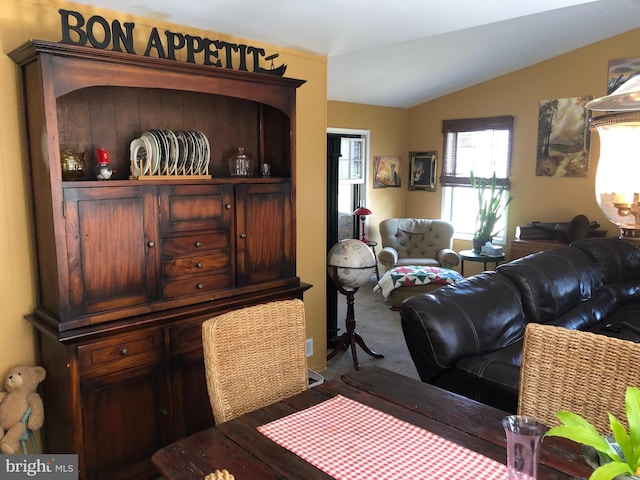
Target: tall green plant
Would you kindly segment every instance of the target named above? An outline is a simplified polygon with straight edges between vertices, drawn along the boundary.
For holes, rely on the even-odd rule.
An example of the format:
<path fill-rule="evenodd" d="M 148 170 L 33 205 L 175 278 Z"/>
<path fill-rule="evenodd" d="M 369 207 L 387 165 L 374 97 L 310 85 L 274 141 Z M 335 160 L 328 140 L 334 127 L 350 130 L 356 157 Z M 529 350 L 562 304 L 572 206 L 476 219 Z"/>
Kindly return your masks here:
<path fill-rule="evenodd" d="M 563 424 L 547 431 L 546 436 L 556 436 L 568 439 L 594 449 L 598 453 L 603 464 L 596 468 L 588 480 L 611 480 L 617 477 L 626 478 L 636 478 L 640 473 L 640 390 L 635 387 L 627 387 L 625 395 L 625 407 L 627 420 L 629 427 L 628 434 L 624 427 L 612 414 L 608 413 L 612 433 L 619 450 L 609 441 L 598 433 L 594 426 L 580 416 L 569 411 L 560 411 L 555 414 Z"/>
<path fill-rule="evenodd" d="M 474 236 L 477 239 L 489 239 L 500 231 L 495 229 L 496 222 L 501 218 L 504 210 L 513 199 L 513 197 L 509 195 L 503 205 L 503 197 L 508 194 L 505 188 L 497 185 L 496 173 L 494 172 L 489 181 L 475 177 L 473 172 L 470 173 L 471 185 L 477 192 L 478 200 L 478 212 L 476 218 L 476 230 Z"/>

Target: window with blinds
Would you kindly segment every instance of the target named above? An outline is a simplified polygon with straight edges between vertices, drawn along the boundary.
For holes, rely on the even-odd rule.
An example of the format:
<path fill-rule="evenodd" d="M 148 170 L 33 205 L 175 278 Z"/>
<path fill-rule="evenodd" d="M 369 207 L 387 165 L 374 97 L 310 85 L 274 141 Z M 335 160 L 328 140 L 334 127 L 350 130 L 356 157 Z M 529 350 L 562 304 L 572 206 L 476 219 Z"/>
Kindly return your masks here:
<path fill-rule="evenodd" d="M 510 172 L 513 116 L 496 117 L 452 120 L 443 120 L 443 163 L 440 181 L 443 190 L 442 218 L 450 220 L 456 227 L 456 238 L 471 239 L 475 229 L 477 197 L 476 193 L 471 187 L 471 172 L 479 179 L 489 180 L 495 172 L 498 185 L 510 189 Z M 496 226 L 500 230 L 493 241 L 498 244 L 506 242 L 506 211 Z"/>

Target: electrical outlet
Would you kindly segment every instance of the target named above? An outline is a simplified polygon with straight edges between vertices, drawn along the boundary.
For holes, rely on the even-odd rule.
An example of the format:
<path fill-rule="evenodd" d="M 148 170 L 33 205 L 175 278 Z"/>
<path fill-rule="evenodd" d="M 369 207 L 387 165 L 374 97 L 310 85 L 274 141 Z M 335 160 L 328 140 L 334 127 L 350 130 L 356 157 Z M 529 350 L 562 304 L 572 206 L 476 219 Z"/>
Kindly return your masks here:
<path fill-rule="evenodd" d="M 306 356 L 308 357 L 313 356 L 313 338 L 310 338 L 306 340 Z"/>

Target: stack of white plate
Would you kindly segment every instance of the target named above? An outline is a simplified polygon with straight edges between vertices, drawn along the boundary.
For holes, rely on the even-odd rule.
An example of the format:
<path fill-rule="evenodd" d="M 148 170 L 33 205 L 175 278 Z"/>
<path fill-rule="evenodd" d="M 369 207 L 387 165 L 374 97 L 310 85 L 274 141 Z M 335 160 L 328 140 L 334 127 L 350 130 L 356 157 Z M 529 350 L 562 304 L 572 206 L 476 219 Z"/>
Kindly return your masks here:
<path fill-rule="evenodd" d="M 155 175 L 159 176 L 168 175 L 207 175 L 210 158 L 210 144 L 205 134 L 200 131 L 177 131 L 153 129 L 145 132 L 140 137 L 133 140 L 130 145 L 131 172 L 134 177 Z"/>

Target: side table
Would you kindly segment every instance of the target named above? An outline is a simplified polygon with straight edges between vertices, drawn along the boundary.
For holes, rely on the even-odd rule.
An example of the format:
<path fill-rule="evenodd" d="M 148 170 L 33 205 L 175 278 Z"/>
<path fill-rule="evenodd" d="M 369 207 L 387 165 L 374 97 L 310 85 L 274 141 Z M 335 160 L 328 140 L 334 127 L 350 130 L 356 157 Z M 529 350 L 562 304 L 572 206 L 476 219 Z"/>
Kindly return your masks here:
<path fill-rule="evenodd" d="M 484 264 L 484 270 L 487 270 L 487 263 L 494 263 L 496 268 L 500 262 L 504 261 L 505 257 L 505 254 L 498 255 L 492 256 L 479 253 L 472 250 L 464 250 L 459 253 L 461 260 L 461 273 L 464 277 L 464 261 L 475 262 L 480 262 Z"/>
<path fill-rule="evenodd" d="M 375 270 L 376 276 L 378 283 L 380 280 L 379 271 L 377 257 L 376 253 L 375 248 L 378 244 L 374 241 L 369 240 L 365 243 L 372 249 L 374 255 L 375 263 Z"/>

